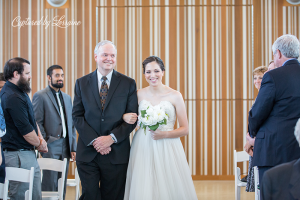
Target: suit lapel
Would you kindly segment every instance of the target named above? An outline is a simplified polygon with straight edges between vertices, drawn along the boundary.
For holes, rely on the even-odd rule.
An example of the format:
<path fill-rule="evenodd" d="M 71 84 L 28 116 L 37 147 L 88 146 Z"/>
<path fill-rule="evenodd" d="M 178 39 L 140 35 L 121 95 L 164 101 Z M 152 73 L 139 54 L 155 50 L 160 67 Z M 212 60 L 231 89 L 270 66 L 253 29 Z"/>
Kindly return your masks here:
<path fill-rule="evenodd" d="M 120 80 L 118 72 L 117 73 L 114 69 L 113 71 L 111 81 L 109 88 L 108 95 L 106 99 L 103 111 L 105 110 L 109 103 L 116 89 L 119 84 Z"/>
<path fill-rule="evenodd" d="M 49 87 L 48 85 L 46 88 L 47 92 L 47 96 L 48 95 L 50 99 L 57 111 L 59 115 L 60 115 L 60 114 L 55 98 L 54 100 L 54 96 Z"/>
<path fill-rule="evenodd" d="M 300 199 L 300 192 L 299 188 L 300 182 L 300 159 L 299 159 L 294 163 L 293 168 L 293 169 L 289 185 L 289 190 L 294 199 Z"/>
<path fill-rule="evenodd" d="M 101 112 L 102 112 L 102 108 L 101 104 L 99 91 L 98 86 L 97 71 L 96 69 L 93 74 L 90 76 L 89 83 L 90 87 L 95 98 L 98 106 Z"/>

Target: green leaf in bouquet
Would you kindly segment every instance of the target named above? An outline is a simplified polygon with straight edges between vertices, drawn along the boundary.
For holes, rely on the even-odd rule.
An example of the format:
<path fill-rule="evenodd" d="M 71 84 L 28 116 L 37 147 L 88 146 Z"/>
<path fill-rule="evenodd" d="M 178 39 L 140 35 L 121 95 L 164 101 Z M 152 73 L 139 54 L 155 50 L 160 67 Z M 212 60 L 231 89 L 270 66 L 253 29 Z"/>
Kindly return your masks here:
<path fill-rule="evenodd" d="M 155 131 L 156 131 L 156 130 L 159 126 L 159 124 L 154 125 L 148 127 L 152 130 Z"/>
<path fill-rule="evenodd" d="M 146 110 L 141 110 L 141 116 L 144 118 L 146 114 Z"/>

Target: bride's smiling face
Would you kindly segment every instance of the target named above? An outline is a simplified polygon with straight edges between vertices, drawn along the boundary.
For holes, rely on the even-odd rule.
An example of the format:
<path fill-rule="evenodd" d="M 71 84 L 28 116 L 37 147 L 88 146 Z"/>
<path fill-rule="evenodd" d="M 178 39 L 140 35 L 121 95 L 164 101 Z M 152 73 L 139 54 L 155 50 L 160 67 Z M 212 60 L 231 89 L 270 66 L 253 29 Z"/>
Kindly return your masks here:
<path fill-rule="evenodd" d="M 150 85 L 157 86 L 155 85 L 161 84 L 163 75 L 164 75 L 164 70 L 163 72 L 159 65 L 159 64 L 154 61 L 149 63 L 145 66 L 145 77 L 147 81 Z"/>

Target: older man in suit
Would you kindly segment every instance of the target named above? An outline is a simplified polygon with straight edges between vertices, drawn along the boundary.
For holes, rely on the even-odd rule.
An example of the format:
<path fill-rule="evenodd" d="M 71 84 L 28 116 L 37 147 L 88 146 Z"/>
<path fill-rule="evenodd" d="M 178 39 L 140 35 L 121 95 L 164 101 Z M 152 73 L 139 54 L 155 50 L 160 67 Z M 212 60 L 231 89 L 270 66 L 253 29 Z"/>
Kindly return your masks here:
<path fill-rule="evenodd" d="M 53 65 L 47 69 L 47 76 L 49 84 L 46 88 L 35 93 L 32 100 L 36 120 L 43 136 L 46 139 L 48 147 L 48 153 L 42 153 L 41 155 L 45 158 L 51 158 L 63 160 L 66 157 L 68 161 L 65 181 L 67 180 L 69 161 L 71 157 L 74 161 L 76 157 L 76 145 L 77 147 L 76 138 L 77 140 L 76 133 L 72 120 L 72 101 L 70 96 L 60 90 L 63 86 L 64 75 L 62 67 L 58 65 Z M 61 173 L 44 170 L 43 174 L 42 191 L 57 191 L 58 187 L 58 180 L 61 176 Z M 65 186 L 64 197 L 65 197 L 66 188 Z"/>
<path fill-rule="evenodd" d="M 260 90 L 253 106 L 249 114 L 249 131 L 251 135 L 256 136 L 254 147 L 253 161 L 253 165 L 259 167 L 259 178 L 260 184 L 264 184 L 262 178 L 265 171 L 277 165 L 300 158 L 300 149 L 298 144 L 294 137 L 294 128 L 298 119 L 300 118 L 300 91 L 298 86 L 300 85 L 300 65 L 298 61 L 300 45 L 299 41 L 294 35 L 283 35 L 276 40 L 272 47 L 274 58 L 274 63 L 277 68 L 270 71 L 265 74 L 262 81 Z"/>
<path fill-rule="evenodd" d="M 138 107 L 136 88 L 136 84 L 134 80 L 114 70 L 116 63 L 117 50 L 114 44 L 110 41 L 105 40 L 96 45 L 94 53 L 94 57 L 97 64 L 97 70 L 81 78 L 76 81 L 73 114 L 74 124 L 79 134 L 77 153 L 77 158 L 76 158 L 78 170 L 82 185 L 82 193 L 81 200 L 94 200 L 98 199 L 105 200 L 123 200 L 124 198 L 126 175 L 129 158 L 130 147 L 129 136 L 137 124 L 130 125 L 124 122 L 122 118 L 124 113 L 137 113 Z M 101 180 L 101 186 L 98 185 Z"/>

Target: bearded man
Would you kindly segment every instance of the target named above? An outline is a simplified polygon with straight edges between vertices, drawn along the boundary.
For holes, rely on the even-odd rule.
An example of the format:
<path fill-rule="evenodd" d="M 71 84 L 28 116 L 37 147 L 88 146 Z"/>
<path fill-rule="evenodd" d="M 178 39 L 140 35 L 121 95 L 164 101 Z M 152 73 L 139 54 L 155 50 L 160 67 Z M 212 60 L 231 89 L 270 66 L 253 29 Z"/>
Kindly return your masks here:
<path fill-rule="evenodd" d="M 9 60 L 5 63 L 4 70 L 4 76 L 7 81 L 0 92 L 1 104 L 6 124 L 6 134 L 2 138 L 2 145 L 4 153 L 6 167 L 16 167 L 26 169 L 31 169 L 31 166 L 35 168 L 33 187 L 33 200 L 41 200 L 41 178 L 40 169 L 36 158 L 35 149 L 42 153 L 46 153 L 48 151 L 46 143 L 37 126 L 34 115 L 32 104 L 28 95 L 31 90 L 30 86 L 31 70 L 30 62 L 23 58 L 17 57 Z M 11 200 L 16 200 L 25 199 L 25 191 L 29 189 L 28 183 L 24 183 L 11 181 L 9 183 L 9 195 Z"/>
<path fill-rule="evenodd" d="M 49 85 L 46 88 L 35 93 L 32 100 L 36 121 L 47 143 L 48 149 L 48 153 L 43 153 L 41 154 L 43 158 L 52 158 L 62 160 L 67 157 L 67 165 L 65 177 L 64 197 L 65 199 L 66 188 L 66 184 L 70 158 L 75 160 L 76 156 L 76 145 L 77 147 L 76 138 L 77 140 L 76 133 L 72 120 L 72 101 L 70 96 L 60 90 L 63 86 L 64 76 L 63 68 L 58 65 L 50 66 L 47 71 L 47 77 Z M 58 179 L 62 176 L 61 173 L 53 171 L 43 170 L 42 191 L 58 191 Z"/>

